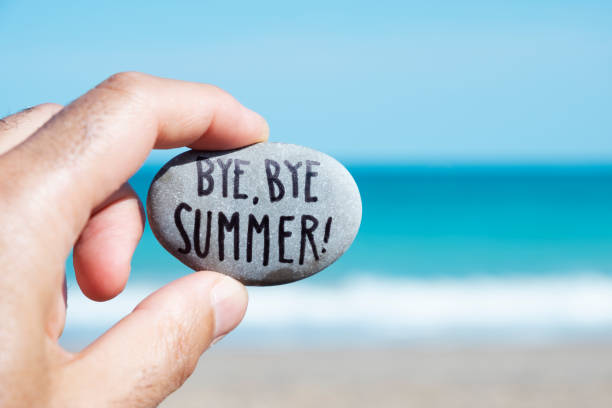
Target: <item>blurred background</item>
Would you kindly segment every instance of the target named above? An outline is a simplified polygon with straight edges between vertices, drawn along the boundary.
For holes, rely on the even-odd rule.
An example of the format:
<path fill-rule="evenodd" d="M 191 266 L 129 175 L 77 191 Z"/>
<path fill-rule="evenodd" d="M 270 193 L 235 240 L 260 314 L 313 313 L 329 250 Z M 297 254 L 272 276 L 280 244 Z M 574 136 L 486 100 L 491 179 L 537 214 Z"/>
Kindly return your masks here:
<path fill-rule="evenodd" d="M 161 406 L 175 407 L 374 406 L 612 406 L 612 138 L 612 3 L 605 1 L 335 1 L 312 1 L 307 4 L 277 1 L 107 2 L 0 2 L 0 117 L 45 101 L 66 104 L 115 72 L 130 70 L 220 86 L 269 120 L 272 140 L 306 145 L 338 158 L 353 173 L 361 192 L 364 210 L 361 230 L 350 250 L 338 262 L 314 277 L 286 286 L 250 289 L 250 307 L 242 325 L 209 352 L 191 380 Z M 133 271 L 125 292 L 106 304 L 90 301 L 80 293 L 68 261 L 69 308 L 62 343 L 71 350 L 80 349 L 130 311 L 145 295 L 190 271 L 161 248 L 148 227 L 133 260 Z M 176 151 L 156 151 L 131 181 L 143 201 L 154 174 Z"/>

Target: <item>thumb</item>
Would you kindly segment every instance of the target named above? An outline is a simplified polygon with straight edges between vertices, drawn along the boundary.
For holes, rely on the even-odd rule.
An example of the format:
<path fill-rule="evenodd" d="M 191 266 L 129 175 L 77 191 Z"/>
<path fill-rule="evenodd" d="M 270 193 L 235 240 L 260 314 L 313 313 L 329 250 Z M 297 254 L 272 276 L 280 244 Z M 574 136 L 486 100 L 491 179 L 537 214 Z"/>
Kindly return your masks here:
<path fill-rule="evenodd" d="M 176 389 L 191 375 L 199 358 L 212 342 L 233 329 L 243 319 L 248 300 L 247 292 L 243 285 L 231 278 L 214 272 L 197 272 L 174 281 L 146 298 L 126 317 L 81 353 L 67 367 L 63 379 L 69 382 L 67 389 L 71 389 L 79 395 L 70 396 L 71 402 L 80 401 L 85 406 L 99 406 L 144 407 L 155 406 Z"/>

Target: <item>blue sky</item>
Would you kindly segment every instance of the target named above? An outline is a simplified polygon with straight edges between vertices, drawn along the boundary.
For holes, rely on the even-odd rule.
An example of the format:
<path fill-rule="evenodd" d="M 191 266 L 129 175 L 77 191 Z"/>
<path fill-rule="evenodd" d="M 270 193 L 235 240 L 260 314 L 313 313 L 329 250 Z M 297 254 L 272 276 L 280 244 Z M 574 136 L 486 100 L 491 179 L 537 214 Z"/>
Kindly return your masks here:
<path fill-rule="evenodd" d="M 612 161 L 612 1 L 454 1 L 410 2 L 311 1 L 306 4 L 282 1 L 152 2 L 0 2 L 0 116 L 45 101 L 67 103 L 115 71 L 136 70 L 173 78 L 213 83 L 227 89 L 246 105 L 264 114 L 271 126 L 271 139 L 310 146 L 347 160 L 392 161 Z"/>

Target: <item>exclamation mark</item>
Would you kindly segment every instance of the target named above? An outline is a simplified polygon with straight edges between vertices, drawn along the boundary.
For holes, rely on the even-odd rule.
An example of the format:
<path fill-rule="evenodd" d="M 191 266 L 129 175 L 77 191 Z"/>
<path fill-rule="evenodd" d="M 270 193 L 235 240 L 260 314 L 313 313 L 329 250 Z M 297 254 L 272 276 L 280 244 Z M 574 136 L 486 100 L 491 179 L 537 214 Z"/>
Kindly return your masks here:
<path fill-rule="evenodd" d="M 324 240 L 324 244 L 325 242 L 327 245 L 329 238 L 331 229 L 332 217 L 329 217 L 327 220 L 325 228 Z M 321 253 L 325 253 L 327 249 L 323 248 Z"/>

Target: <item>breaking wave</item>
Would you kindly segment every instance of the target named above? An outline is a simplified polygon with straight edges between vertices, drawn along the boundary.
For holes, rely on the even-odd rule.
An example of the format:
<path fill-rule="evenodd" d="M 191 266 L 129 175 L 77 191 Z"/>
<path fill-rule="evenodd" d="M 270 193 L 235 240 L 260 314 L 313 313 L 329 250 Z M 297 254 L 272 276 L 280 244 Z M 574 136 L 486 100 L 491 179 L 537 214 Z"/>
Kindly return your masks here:
<path fill-rule="evenodd" d="M 612 277 L 595 274 L 578 274 L 553 277 L 522 277 L 435 279 L 377 278 L 372 274 L 358 274 L 346 281 L 325 285 L 306 282 L 267 288 L 249 288 L 250 304 L 243 323 L 230 337 L 230 344 L 275 345 L 300 343 L 317 344 L 374 344 L 382 342 L 455 342 L 459 341 L 532 342 L 596 336 L 610 336 L 612 332 Z M 85 298 L 76 287 L 70 287 L 66 329 L 62 341 L 69 343 L 88 336 L 93 338 L 111 326 L 156 288 L 150 284 L 132 284 L 117 298 L 105 303 L 96 303 Z"/>

